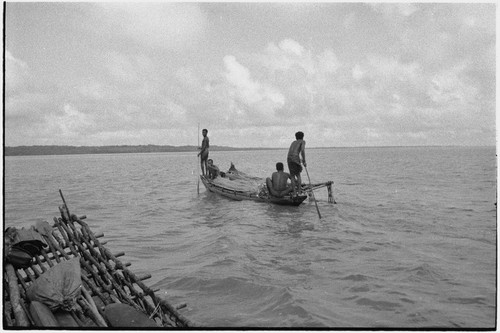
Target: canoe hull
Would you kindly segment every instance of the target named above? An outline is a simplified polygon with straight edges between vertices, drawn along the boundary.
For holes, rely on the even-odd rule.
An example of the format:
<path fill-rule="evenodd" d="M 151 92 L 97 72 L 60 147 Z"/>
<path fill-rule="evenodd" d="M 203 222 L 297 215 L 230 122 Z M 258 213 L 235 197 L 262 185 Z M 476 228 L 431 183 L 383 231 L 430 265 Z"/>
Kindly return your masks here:
<path fill-rule="evenodd" d="M 245 191 L 239 191 L 231 189 L 215 184 L 208 179 L 204 176 L 200 174 L 200 178 L 207 190 L 233 200 L 241 201 L 244 200 L 252 200 L 258 202 L 266 202 L 275 204 L 279 205 L 292 206 L 299 206 L 308 196 L 304 194 L 296 196 L 292 196 L 288 195 L 281 198 L 269 196 L 259 196 L 257 193 Z"/>

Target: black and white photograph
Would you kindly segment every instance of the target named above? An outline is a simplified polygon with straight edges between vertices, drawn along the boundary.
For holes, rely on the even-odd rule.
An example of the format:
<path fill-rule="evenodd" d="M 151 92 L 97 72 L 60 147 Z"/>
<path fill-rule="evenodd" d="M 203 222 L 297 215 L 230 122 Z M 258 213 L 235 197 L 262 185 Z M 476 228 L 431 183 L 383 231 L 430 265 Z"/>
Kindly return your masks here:
<path fill-rule="evenodd" d="M 3 1 L 3 11 L 3 330 L 49 330 L 346 330 L 497 331 L 497 201 L 496 54 L 498 2 L 321 2 L 95 1 Z"/>

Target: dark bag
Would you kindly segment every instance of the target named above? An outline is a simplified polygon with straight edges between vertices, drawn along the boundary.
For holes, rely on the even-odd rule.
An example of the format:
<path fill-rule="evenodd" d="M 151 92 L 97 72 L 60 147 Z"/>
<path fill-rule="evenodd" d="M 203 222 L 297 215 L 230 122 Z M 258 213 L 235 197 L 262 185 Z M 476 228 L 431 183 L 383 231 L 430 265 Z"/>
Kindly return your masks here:
<path fill-rule="evenodd" d="M 81 293 L 81 270 L 79 256 L 66 261 L 64 261 L 51 268 L 40 276 L 27 290 L 27 296 L 30 301 L 38 301 L 43 303 L 49 307 L 53 311 L 60 308 L 67 311 L 71 311 L 75 305 L 76 299 Z"/>
<path fill-rule="evenodd" d="M 16 246 L 19 248 L 21 248 L 29 253 L 33 256 L 41 254 L 41 248 L 47 247 L 46 243 L 42 237 L 41 234 L 36 231 L 34 226 L 31 226 L 30 229 L 25 229 L 24 227 L 20 229 L 14 227 L 10 227 L 5 230 L 5 237 L 6 243 L 11 246 Z"/>
<path fill-rule="evenodd" d="M 32 264 L 33 260 L 33 256 L 22 248 L 11 247 L 8 252 L 7 257 L 7 261 L 13 265 L 16 269 L 25 268 L 27 268 Z"/>
<path fill-rule="evenodd" d="M 5 230 L 5 250 L 7 262 L 11 263 L 16 268 L 26 268 L 31 265 L 33 257 L 40 254 L 43 247 L 47 247 L 47 245 L 40 234 L 32 227 L 29 229 L 18 229 L 14 227 L 10 227 Z"/>

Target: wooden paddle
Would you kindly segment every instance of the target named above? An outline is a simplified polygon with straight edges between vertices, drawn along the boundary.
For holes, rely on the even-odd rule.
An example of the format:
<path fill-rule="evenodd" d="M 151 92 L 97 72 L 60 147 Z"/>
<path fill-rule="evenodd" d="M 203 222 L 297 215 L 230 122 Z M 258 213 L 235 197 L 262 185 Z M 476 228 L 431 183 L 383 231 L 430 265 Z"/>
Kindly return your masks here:
<path fill-rule="evenodd" d="M 304 165 L 304 170 L 305 168 L 306 172 L 309 182 L 309 184 L 313 199 L 314 199 L 315 204 L 318 214 L 320 220 L 322 218 L 319 210 L 317 202 L 315 198 L 314 193 L 312 189 L 312 186 L 308 171 L 306 167 Z"/>

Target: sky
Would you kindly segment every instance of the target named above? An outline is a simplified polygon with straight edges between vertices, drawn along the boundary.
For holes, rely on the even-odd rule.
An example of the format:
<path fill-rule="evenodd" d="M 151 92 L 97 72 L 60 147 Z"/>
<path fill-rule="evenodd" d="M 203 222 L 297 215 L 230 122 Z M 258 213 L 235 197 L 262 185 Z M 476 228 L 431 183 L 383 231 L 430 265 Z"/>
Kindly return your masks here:
<path fill-rule="evenodd" d="M 4 145 L 63 145 L 86 146 L 121 145 L 199 145 L 201 129 L 207 128 L 211 145 L 287 148 L 298 130 L 304 132 L 308 147 L 463 145 L 476 146 L 496 144 L 496 45 L 496 3 L 455 3 L 269 2 L 155 2 L 7 2 L 5 17 Z"/>

